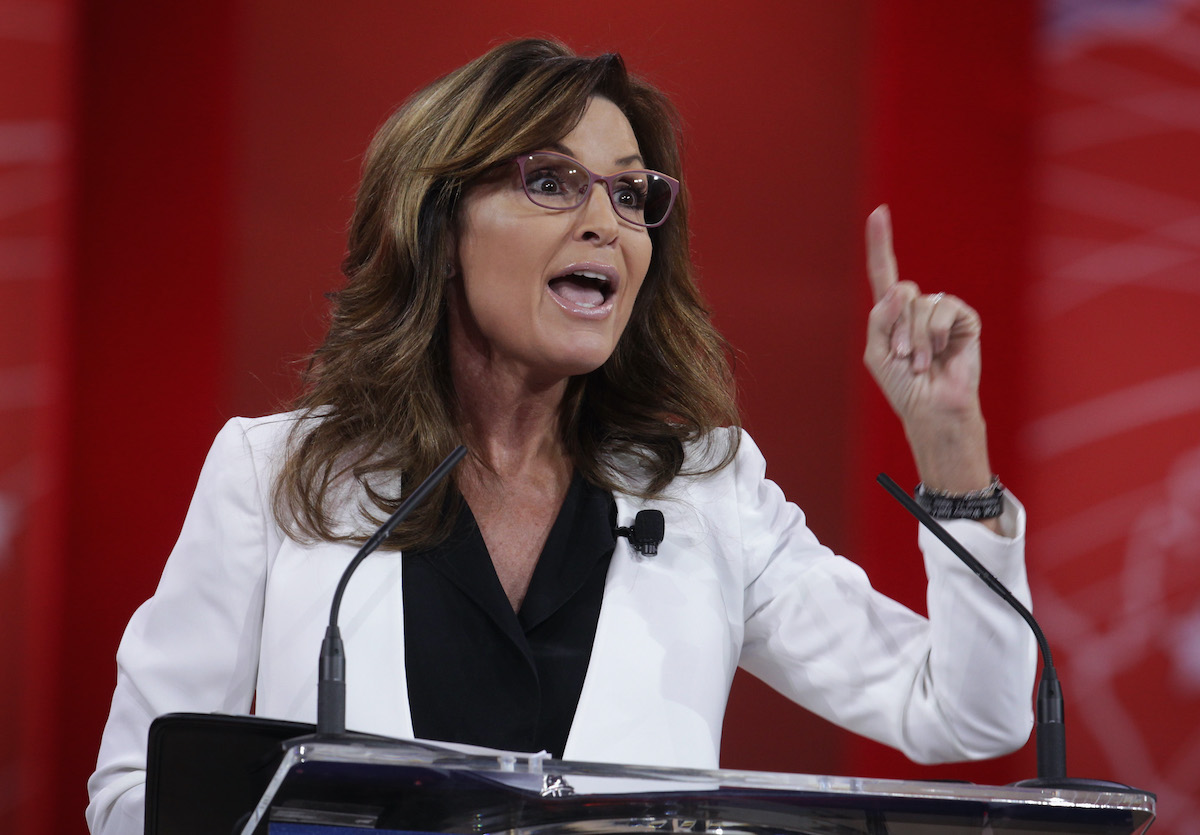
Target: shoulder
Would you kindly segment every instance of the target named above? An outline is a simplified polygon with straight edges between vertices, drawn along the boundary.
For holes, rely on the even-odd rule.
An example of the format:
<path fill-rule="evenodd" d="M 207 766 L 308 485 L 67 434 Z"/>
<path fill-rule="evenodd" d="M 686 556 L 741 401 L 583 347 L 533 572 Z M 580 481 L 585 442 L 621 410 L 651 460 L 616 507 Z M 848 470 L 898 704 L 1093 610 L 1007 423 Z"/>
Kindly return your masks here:
<path fill-rule="evenodd" d="M 730 427 L 710 433 L 689 456 L 688 469 L 670 485 L 666 494 L 691 506 L 702 517 L 710 520 L 710 527 L 722 531 L 722 536 L 736 536 L 743 551 L 754 551 L 758 556 L 747 558 L 748 562 L 756 564 L 775 551 L 780 540 L 802 542 L 807 547 L 814 544 L 803 511 L 787 499 L 780 487 L 768 477 L 766 459 L 751 436 L 742 429 Z"/>
<path fill-rule="evenodd" d="M 229 419 L 216 436 L 209 457 L 242 458 L 252 459 L 258 464 L 270 464 L 276 466 L 286 457 L 289 449 L 303 434 L 306 430 L 322 420 L 322 415 L 310 411 L 298 410 L 257 417 L 236 417 Z"/>
<path fill-rule="evenodd" d="M 684 460 L 679 474 L 656 498 L 681 500 L 690 502 L 706 497 L 719 498 L 735 488 L 737 482 L 764 478 L 766 465 L 761 452 L 749 434 L 739 427 L 730 426 L 713 429 L 684 444 Z M 613 468 L 623 492 L 633 495 L 644 495 L 647 481 L 638 468 L 639 462 L 631 456 L 619 456 L 613 459 Z"/>
<path fill-rule="evenodd" d="M 310 416 L 301 412 L 290 412 L 259 417 L 236 417 L 229 419 L 216 435 L 206 456 L 197 488 L 200 492 L 206 489 L 222 492 L 259 493 L 261 502 L 268 502 L 276 478 L 285 464 L 291 444 L 310 421 Z"/>
<path fill-rule="evenodd" d="M 727 426 L 710 430 L 683 444 L 684 459 L 679 473 L 664 492 L 665 496 L 680 491 L 688 492 L 698 486 L 715 483 L 732 477 L 740 470 L 748 468 L 761 474 L 765 469 L 765 463 L 757 446 L 747 432 L 739 427 Z M 644 494 L 648 480 L 642 468 L 643 459 L 632 453 L 617 453 L 608 459 L 609 466 L 623 492 L 635 495 Z"/>
<path fill-rule="evenodd" d="M 759 479 L 765 477 L 766 463 L 765 458 L 750 434 L 740 427 L 720 427 L 685 445 L 685 463 L 675 484 L 686 489 L 707 483 L 733 482 L 748 478 Z"/>
<path fill-rule="evenodd" d="M 323 420 L 323 414 L 309 410 L 296 410 L 257 417 L 235 417 L 230 419 L 222 429 L 220 435 L 234 435 L 243 437 L 248 445 L 256 451 L 272 451 L 286 446 L 294 434 Z"/>
<path fill-rule="evenodd" d="M 674 479 L 660 495 L 646 499 L 617 495 L 621 519 L 631 518 L 645 506 L 663 511 L 667 532 L 660 554 L 667 548 L 667 540 L 686 553 L 689 566 L 706 555 L 709 563 L 718 567 L 736 566 L 734 585 L 746 588 L 781 552 L 790 555 L 789 565 L 807 568 L 831 554 L 821 547 L 807 526 L 804 514 L 767 475 L 766 460 L 751 436 L 739 427 L 725 427 L 706 434 L 687 446 L 683 473 Z"/>

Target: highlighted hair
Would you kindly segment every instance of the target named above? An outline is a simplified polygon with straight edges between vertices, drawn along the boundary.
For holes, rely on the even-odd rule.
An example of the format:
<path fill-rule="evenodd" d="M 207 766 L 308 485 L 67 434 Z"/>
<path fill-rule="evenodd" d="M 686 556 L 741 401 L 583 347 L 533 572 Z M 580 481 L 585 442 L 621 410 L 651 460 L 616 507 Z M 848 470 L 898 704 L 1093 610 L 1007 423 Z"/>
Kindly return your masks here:
<path fill-rule="evenodd" d="M 284 529 L 299 540 L 360 541 L 462 440 L 447 359 L 447 294 L 460 198 L 471 184 L 519 154 L 550 145 L 573 130 L 593 95 L 612 100 L 630 121 L 647 166 L 680 179 L 679 118 L 672 104 L 656 88 L 628 74 L 619 55 L 580 58 L 555 41 L 525 40 L 503 44 L 414 94 L 379 130 L 366 153 L 343 269 L 347 285 L 334 295 L 330 327 L 322 345 L 310 357 L 287 456 L 275 485 L 275 516 Z M 655 496 L 684 471 L 684 444 L 706 440 L 715 427 L 739 424 L 726 344 L 713 326 L 695 283 L 689 250 L 687 195 L 684 187 L 667 222 L 650 231 L 654 254 L 630 320 L 612 356 L 599 370 L 570 379 L 559 423 L 564 444 L 574 466 L 594 485 L 647 497 Z M 446 483 L 392 535 L 387 547 L 412 549 L 431 546 L 448 536 L 460 495 Z M 351 531 L 345 524 L 345 484 L 361 485 L 363 498 Z M 736 442 L 702 458 L 706 472 L 724 467 L 736 453 Z"/>

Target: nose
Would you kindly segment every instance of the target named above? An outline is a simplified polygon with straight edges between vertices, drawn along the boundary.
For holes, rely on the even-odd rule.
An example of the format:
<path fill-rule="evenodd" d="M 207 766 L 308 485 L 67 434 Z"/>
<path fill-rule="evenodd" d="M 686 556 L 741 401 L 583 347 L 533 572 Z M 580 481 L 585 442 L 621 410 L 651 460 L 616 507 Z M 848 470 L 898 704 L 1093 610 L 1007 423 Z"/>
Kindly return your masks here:
<path fill-rule="evenodd" d="M 589 190 L 582 205 L 578 209 L 580 218 L 578 224 L 579 236 L 585 240 L 591 240 L 604 244 L 611 243 L 620 233 L 621 221 L 612 203 L 606 182 L 595 182 Z"/>

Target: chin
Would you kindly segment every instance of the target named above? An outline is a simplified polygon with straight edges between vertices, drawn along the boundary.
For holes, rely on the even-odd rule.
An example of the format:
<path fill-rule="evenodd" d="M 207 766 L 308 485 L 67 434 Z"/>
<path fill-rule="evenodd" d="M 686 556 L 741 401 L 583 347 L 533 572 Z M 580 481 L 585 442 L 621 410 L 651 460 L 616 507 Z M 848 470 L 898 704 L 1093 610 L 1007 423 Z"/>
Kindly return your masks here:
<path fill-rule="evenodd" d="M 577 352 L 565 357 L 560 356 L 556 364 L 561 377 L 566 377 L 582 376 L 590 373 L 603 366 L 612 354 L 612 350 L 590 352 Z"/>
<path fill-rule="evenodd" d="M 584 376 L 602 367 L 604 363 L 608 358 L 606 355 L 604 358 L 592 361 L 582 361 L 575 363 L 568 364 L 564 369 L 563 377 L 569 377 Z"/>
<path fill-rule="evenodd" d="M 603 365 L 611 356 L 615 348 L 615 340 L 610 335 L 591 332 L 582 333 L 576 331 L 565 338 L 556 339 L 549 345 L 543 356 L 547 361 L 547 367 L 554 367 L 567 376 L 576 376 L 589 373 Z"/>

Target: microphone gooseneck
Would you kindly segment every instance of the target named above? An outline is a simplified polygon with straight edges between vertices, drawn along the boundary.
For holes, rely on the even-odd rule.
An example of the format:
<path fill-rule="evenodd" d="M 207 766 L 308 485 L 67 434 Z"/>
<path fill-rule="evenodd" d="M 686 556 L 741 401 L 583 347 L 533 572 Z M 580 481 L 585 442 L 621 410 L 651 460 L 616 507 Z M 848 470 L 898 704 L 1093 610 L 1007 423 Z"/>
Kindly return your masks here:
<path fill-rule="evenodd" d="M 1154 795 L 1122 783 L 1086 778 L 1070 778 L 1066 776 L 1066 745 L 1063 695 L 1048 643 L 1039 625 L 1025 606 L 935 519 L 888 476 L 880 472 L 876 480 L 932 533 L 940 540 L 998 595 L 1017 611 L 1033 631 L 1043 659 L 1043 668 L 1036 699 L 1036 736 L 1037 778 L 1018 781 L 1012 785 L 1020 787 L 1098 791 Z"/>
<path fill-rule="evenodd" d="M 320 649 L 316 732 L 318 736 L 339 735 L 345 733 L 345 657 L 343 644 L 337 622 L 341 602 L 350 577 L 365 558 L 379 548 L 397 526 L 412 512 L 461 460 L 467 453 L 467 447 L 460 445 L 402 502 L 396 510 L 362 546 L 343 572 L 333 595 L 329 623 Z"/>
<path fill-rule="evenodd" d="M 1028 609 L 993 575 L 935 519 L 886 474 L 880 473 L 876 480 L 932 533 L 940 540 L 991 589 L 1017 611 L 1033 631 L 1043 660 L 1043 666 L 1036 703 L 1036 740 L 1038 781 L 1061 781 L 1066 778 L 1066 755 L 1063 694 L 1053 662 L 1050 647 L 1040 627 Z"/>

